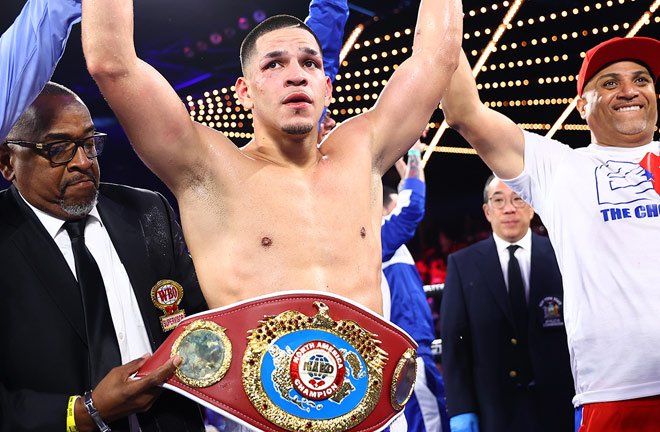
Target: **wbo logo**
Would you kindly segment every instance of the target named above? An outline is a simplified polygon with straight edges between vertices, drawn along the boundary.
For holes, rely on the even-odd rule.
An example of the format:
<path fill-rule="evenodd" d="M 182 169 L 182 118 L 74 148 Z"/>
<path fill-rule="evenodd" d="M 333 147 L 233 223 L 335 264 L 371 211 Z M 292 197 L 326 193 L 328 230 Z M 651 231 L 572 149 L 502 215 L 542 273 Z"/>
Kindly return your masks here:
<path fill-rule="evenodd" d="M 597 200 L 599 205 L 614 205 L 627 204 L 640 201 L 652 200 L 657 201 L 658 195 L 654 189 L 655 180 L 653 174 L 643 167 L 636 163 L 624 161 L 615 161 L 611 160 L 595 169 L 595 176 L 597 192 Z"/>

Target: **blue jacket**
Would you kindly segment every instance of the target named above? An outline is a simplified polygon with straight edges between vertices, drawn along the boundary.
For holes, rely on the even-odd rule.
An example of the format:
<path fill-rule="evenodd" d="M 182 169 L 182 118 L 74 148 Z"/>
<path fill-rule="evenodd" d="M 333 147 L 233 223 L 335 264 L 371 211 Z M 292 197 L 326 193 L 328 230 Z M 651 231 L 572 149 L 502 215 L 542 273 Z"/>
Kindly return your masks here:
<path fill-rule="evenodd" d="M 405 244 L 414 236 L 418 223 L 423 219 L 424 213 L 426 184 L 420 180 L 415 178 L 407 178 L 399 195 L 397 205 L 393 212 L 385 218 L 381 229 L 382 245 L 383 271 L 390 287 L 391 303 L 391 320 L 411 335 L 419 345 L 418 353 L 431 355 L 430 346 L 435 337 L 433 319 L 423 289 L 423 283 L 417 270 L 413 259 Z"/>
<path fill-rule="evenodd" d="M 321 43 L 321 47 L 323 51 L 324 70 L 326 74 L 333 82 L 339 68 L 339 54 L 341 50 L 344 32 L 344 28 L 349 15 L 347 0 L 312 0 L 309 7 L 309 15 L 306 19 L 305 22 L 315 34 Z"/>
<path fill-rule="evenodd" d="M 16 121 L 38 95 L 51 76 L 64 50 L 66 42 L 72 26 L 81 20 L 81 0 L 29 0 L 13 24 L 0 37 L 0 142 L 4 139 Z"/>

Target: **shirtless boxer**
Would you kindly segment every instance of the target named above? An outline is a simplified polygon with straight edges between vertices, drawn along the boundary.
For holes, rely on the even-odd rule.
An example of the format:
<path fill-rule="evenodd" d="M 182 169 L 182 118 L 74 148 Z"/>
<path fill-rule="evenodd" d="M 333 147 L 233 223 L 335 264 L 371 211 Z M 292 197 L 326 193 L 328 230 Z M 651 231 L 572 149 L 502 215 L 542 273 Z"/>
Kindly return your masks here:
<path fill-rule="evenodd" d="M 240 50 L 243 75 L 235 84 L 240 103 L 253 114 L 254 140 L 239 150 L 224 134 L 193 122 L 177 94 L 156 70 L 136 57 L 133 41 L 133 6 L 130 0 L 83 0 L 83 46 L 89 70 L 123 126 L 138 154 L 174 193 L 179 202 L 183 228 L 207 303 L 213 308 L 281 290 L 306 289 L 342 295 L 377 312 L 381 312 L 380 277 L 381 176 L 415 142 L 441 98 L 458 61 L 462 31 L 461 1 L 457 0 L 424 0 L 421 5 L 414 43 L 414 54 L 397 68 L 373 109 L 339 125 L 317 148 L 318 120 L 331 99 L 332 86 L 325 75 L 318 41 L 303 23 L 292 17 L 277 17 L 264 21 L 247 36 Z"/>

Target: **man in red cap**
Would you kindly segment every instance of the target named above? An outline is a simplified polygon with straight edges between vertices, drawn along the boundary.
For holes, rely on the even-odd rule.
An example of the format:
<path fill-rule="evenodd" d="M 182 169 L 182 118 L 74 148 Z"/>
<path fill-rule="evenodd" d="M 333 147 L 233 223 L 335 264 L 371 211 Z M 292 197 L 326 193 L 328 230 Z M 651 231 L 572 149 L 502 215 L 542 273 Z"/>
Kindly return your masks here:
<path fill-rule="evenodd" d="M 507 117 L 485 107 L 480 101 L 467 59 L 464 55 L 442 104 L 448 123 L 469 141 L 489 167 L 540 214 L 549 232 L 563 276 L 565 297 L 564 314 L 576 391 L 576 419 L 581 421 L 580 432 L 609 430 L 624 431 L 656 431 L 660 420 L 660 300 L 657 289 L 660 243 L 656 240 L 660 234 L 660 143 L 653 140 L 657 116 L 656 78 L 660 72 L 660 42 L 653 39 L 637 37 L 627 39 L 615 38 L 602 43 L 587 52 L 579 76 L 577 109 L 590 128 L 592 141 L 589 146 L 575 150 L 554 140 L 523 131 Z M 544 311 L 536 308 L 541 323 Z"/>

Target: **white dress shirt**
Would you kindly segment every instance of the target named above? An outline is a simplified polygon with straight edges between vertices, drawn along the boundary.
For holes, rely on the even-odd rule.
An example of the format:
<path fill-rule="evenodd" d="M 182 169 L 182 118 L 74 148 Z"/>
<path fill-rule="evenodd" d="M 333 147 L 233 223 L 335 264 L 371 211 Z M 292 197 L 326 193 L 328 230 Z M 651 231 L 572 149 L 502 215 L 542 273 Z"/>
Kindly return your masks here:
<path fill-rule="evenodd" d="M 529 283 L 531 263 L 531 254 L 532 238 L 531 231 L 529 228 L 527 232 L 518 242 L 511 243 L 499 237 L 494 232 L 493 234 L 502 270 L 507 291 L 509 290 L 508 283 L 508 267 L 510 256 L 507 248 L 512 245 L 516 245 L 520 247 L 514 252 L 514 254 L 519 264 L 525 292 L 526 300 L 529 301 L 529 294 L 530 288 Z"/>
<path fill-rule="evenodd" d="M 123 364 L 142 356 L 146 353 L 152 353 L 147 333 L 136 298 L 126 271 L 101 220 L 98 210 L 94 206 L 87 219 L 85 230 L 85 243 L 98 265 L 103 279 L 112 320 Z M 54 217 L 36 208 L 26 201 L 21 195 L 26 204 L 32 209 L 46 230 L 53 239 L 62 253 L 73 275 L 77 279 L 75 268 L 75 261 L 69 236 L 63 226 L 65 221 Z"/>
<path fill-rule="evenodd" d="M 104 226 L 96 207 L 89 212 L 84 232 L 85 244 L 97 263 L 104 283 L 112 320 L 121 356 L 122 365 L 147 353 L 152 353 L 147 333 L 134 292 L 127 273 Z M 33 211 L 46 230 L 53 239 L 62 253 L 73 275 L 77 279 L 75 267 L 75 260 L 69 235 L 63 227 L 65 221 L 52 216 L 38 209 L 25 200 L 19 192 L 22 199 Z M 129 427 L 132 432 L 141 432 L 136 414 L 132 414 L 128 416 Z"/>

